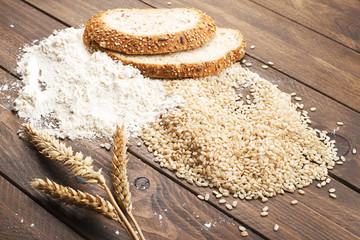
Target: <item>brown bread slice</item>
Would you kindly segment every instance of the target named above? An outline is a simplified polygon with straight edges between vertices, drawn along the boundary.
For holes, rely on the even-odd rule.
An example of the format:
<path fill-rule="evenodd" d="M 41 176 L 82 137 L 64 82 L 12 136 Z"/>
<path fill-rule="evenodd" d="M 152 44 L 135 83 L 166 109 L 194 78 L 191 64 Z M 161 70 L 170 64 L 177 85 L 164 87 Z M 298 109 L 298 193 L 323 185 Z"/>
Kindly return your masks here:
<path fill-rule="evenodd" d="M 100 46 L 104 48 L 128 54 L 155 54 L 175 52 L 196 48 L 206 43 L 215 35 L 216 27 L 214 21 L 207 15 L 200 10 L 189 8 L 155 9 L 123 9 L 119 8 L 101 12 L 95 15 L 88 20 L 85 27 L 91 41 L 95 41 Z"/>
<path fill-rule="evenodd" d="M 98 50 L 104 51 L 111 57 L 116 60 L 120 60 L 123 64 L 127 65 L 129 64 L 139 69 L 143 75 L 154 78 L 176 78 L 201 77 L 216 74 L 230 66 L 234 62 L 239 60 L 244 56 L 246 45 L 242 34 L 237 30 L 226 28 L 217 28 L 215 37 L 206 44 L 198 48 L 187 51 L 177 52 L 168 54 L 148 55 L 128 55 L 102 48 L 94 42 L 89 40 L 86 31 L 84 31 L 84 42 L 91 51 Z"/>

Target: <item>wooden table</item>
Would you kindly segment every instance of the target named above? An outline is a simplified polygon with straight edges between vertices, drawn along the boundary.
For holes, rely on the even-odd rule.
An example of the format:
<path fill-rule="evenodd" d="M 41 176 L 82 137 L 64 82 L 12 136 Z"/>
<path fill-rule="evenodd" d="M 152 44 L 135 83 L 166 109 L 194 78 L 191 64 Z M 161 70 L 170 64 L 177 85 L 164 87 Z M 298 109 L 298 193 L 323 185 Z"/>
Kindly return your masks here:
<path fill-rule="evenodd" d="M 316 112 L 310 114 L 313 127 L 331 132 L 336 126 L 337 120 L 345 123 L 335 134 L 340 155 L 346 156 L 346 162 L 330 171 L 331 183 L 325 187 L 318 189 L 315 183 L 305 189 L 306 194 L 290 193 L 275 197 L 265 204 L 258 201 L 240 201 L 236 208 L 229 211 L 212 196 L 208 202 L 199 200 L 196 196 L 212 190 L 191 185 L 177 178 L 174 173 L 159 167 L 145 149 L 137 147 L 135 139 L 131 139 L 129 173 L 134 208 L 133 212 L 148 239 L 241 239 L 239 225 L 245 226 L 249 233 L 248 239 L 360 239 L 360 58 L 360 4 L 358 0 L 274 0 L 204 1 L 192 0 L 178 1 L 172 0 L 171 5 L 164 0 L 119 1 L 39 0 L 0 0 L 0 67 L 0 85 L 16 84 L 19 80 L 14 70 L 20 47 L 47 36 L 54 30 L 84 24 L 89 17 L 102 10 L 119 7 L 130 8 L 193 7 L 203 10 L 213 17 L 219 26 L 237 28 L 244 34 L 248 46 L 255 45 L 255 50 L 248 50 L 245 59 L 253 64 L 251 69 L 278 85 L 283 92 L 295 92 L 302 97 L 305 108 L 317 107 Z M 0 93 L 0 151 L 0 239 L 128 239 L 126 232 L 119 224 L 89 211 L 60 204 L 32 188 L 28 183 L 35 177 L 43 178 L 48 177 L 64 185 L 103 195 L 97 187 L 84 184 L 56 164 L 50 162 L 39 154 L 28 144 L 19 139 L 17 135 L 21 122 L 10 110 L 17 93 L 11 88 Z M 93 156 L 95 168 L 103 168 L 105 175 L 109 178 L 111 153 L 100 147 L 101 140 L 85 141 L 66 142 L 76 150 L 81 150 L 84 154 Z M 143 190 L 135 188 L 135 180 L 140 177 L 148 178 L 150 187 Z M 264 218 L 259 215 L 264 205 L 269 206 L 269 216 Z M 336 188 L 337 199 L 330 198 L 328 192 L 329 187 Z M 272 60 L 274 65 L 268 69 L 262 69 L 261 65 Z M 277 233 L 273 231 L 274 223 L 281 227 Z M 290 204 L 294 198 L 300 202 L 294 206 Z M 354 155 L 350 151 L 357 147 L 358 153 Z"/>

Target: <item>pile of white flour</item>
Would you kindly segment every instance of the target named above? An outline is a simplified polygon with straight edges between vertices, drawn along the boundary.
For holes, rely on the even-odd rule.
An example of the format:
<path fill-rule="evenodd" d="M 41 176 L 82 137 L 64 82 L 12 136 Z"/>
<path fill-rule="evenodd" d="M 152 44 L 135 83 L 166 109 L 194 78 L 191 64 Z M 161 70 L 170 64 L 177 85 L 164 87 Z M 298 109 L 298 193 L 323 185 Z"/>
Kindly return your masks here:
<path fill-rule="evenodd" d="M 22 77 L 23 86 L 19 93 L 19 97 L 14 101 L 14 107 L 18 112 L 18 116 L 33 124 L 37 127 L 49 128 L 51 132 L 61 137 L 78 138 L 111 137 L 117 124 L 124 123 L 129 133 L 136 136 L 143 126 L 153 121 L 160 114 L 171 108 L 180 105 L 183 99 L 176 95 L 168 94 L 160 80 L 152 80 L 141 75 L 138 70 L 130 66 L 125 66 L 120 62 L 115 62 L 103 52 L 96 52 L 91 54 L 87 51 L 82 41 L 83 29 L 68 28 L 57 32 L 35 45 L 24 47 L 24 53 L 19 60 L 17 71 Z"/>

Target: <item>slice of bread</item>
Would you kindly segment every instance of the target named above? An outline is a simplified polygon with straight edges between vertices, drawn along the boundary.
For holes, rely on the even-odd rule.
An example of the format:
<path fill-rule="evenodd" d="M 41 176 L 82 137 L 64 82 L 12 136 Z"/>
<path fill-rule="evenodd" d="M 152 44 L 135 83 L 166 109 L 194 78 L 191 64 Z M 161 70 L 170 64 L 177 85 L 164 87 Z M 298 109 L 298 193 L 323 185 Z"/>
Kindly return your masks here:
<path fill-rule="evenodd" d="M 155 78 L 176 78 L 201 77 L 216 74 L 230 66 L 234 62 L 239 60 L 244 56 L 246 45 L 243 37 L 239 30 L 224 28 L 217 28 L 215 37 L 206 44 L 198 48 L 187 51 L 183 51 L 169 54 L 147 55 L 128 55 L 102 48 L 94 42 L 89 41 L 86 30 L 84 33 L 84 42 L 88 47 L 90 51 L 99 50 L 106 52 L 111 57 L 116 60 L 120 60 L 125 65 L 130 64 L 140 70 L 144 76 Z"/>
<path fill-rule="evenodd" d="M 175 52 L 197 48 L 210 40 L 215 35 L 216 27 L 214 21 L 207 15 L 200 10 L 188 8 L 158 9 L 122 9 L 120 8 L 106 11 L 96 14 L 87 21 L 85 28 L 91 41 L 95 41 L 100 47 L 128 54 L 155 54 Z"/>

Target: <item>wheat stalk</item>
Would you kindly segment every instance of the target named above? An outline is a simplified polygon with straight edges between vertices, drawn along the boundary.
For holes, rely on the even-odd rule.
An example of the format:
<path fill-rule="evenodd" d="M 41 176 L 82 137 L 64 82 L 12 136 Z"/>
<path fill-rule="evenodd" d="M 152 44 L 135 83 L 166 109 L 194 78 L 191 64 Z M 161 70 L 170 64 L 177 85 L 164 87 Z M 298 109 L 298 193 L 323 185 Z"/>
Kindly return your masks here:
<path fill-rule="evenodd" d="M 88 183 L 92 184 L 96 184 L 106 192 L 110 199 L 110 201 L 124 225 L 127 232 L 132 239 L 138 240 L 137 235 L 122 211 L 119 207 L 110 190 L 106 184 L 104 176 L 101 173 L 101 168 L 98 172 L 94 170 L 92 164 L 93 161 L 91 157 L 84 158 L 82 153 L 77 153 L 74 155 L 71 147 L 66 147 L 65 143 L 60 143 L 55 137 L 50 135 L 44 131 L 39 132 L 34 129 L 29 123 L 28 125 L 24 125 L 25 131 L 25 140 L 33 144 L 38 151 L 45 156 L 57 162 L 61 162 L 65 166 L 69 166 L 71 171 L 77 176 L 80 176 L 87 180 Z"/>
<path fill-rule="evenodd" d="M 94 170 L 92 164 L 93 161 L 91 157 L 84 158 L 83 154 L 80 152 L 78 152 L 74 155 L 71 147 L 66 147 L 65 143 L 60 143 L 55 137 L 48 134 L 47 132 L 43 131 L 37 132 L 29 123 L 28 125 L 24 125 L 25 131 L 25 140 L 33 144 L 38 151 L 45 156 L 51 159 L 61 163 L 65 166 L 69 166 L 69 169 L 76 175 L 86 179 L 88 183 L 93 184 L 98 184 L 101 186 L 105 184 L 105 179 L 101 173 L 101 168 L 98 172 Z"/>
<path fill-rule="evenodd" d="M 113 139 L 114 141 L 112 159 L 112 181 L 115 192 L 115 195 L 120 205 L 128 212 L 132 212 L 131 194 L 129 188 L 129 183 L 127 175 L 127 165 L 128 159 L 126 154 L 127 150 L 126 143 L 127 145 L 127 140 L 126 135 L 124 131 L 124 126 L 120 127 L 117 126 Z"/>
<path fill-rule="evenodd" d="M 47 178 L 46 177 L 46 181 L 39 179 L 34 179 L 31 183 L 32 186 L 36 188 L 41 190 L 53 198 L 61 201 L 67 204 L 73 205 L 90 209 L 116 221 L 120 222 L 118 215 L 113 205 L 108 201 L 97 195 L 95 196 L 88 193 L 72 189 L 74 188 L 63 186 Z"/>
<path fill-rule="evenodd" d="M 145 239 L 145 238 L 137 222 L 132 213 L 132 207 L 131 194 L 129 186 L 129 183 L 127 175 L 127 168 L 128 158 L 126 153 L 128 148 L 126 147 L 127 141 L 127 137 L 124 129 L 124 125 L 120 126 L 122 127 L 117 126 L 113 138 L 114 145 L 113 143 L 112 166 L 112 181 L 116 197 L 122 209 L 124 209 L 128 214 L 130 218 L 134 224 L 140 235 L 141 239 Z"/>

